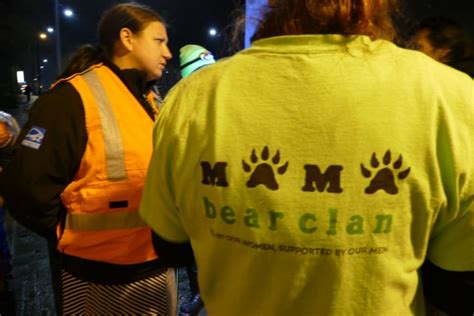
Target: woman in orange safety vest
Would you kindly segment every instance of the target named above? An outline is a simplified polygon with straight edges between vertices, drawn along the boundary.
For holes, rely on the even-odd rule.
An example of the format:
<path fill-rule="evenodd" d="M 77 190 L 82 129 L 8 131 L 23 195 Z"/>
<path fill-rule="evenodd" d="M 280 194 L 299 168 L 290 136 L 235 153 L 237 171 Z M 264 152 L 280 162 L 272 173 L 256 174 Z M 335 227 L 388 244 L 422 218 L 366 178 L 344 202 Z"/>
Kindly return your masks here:
<path fill-rule="evenodd" d="M 170 308 L 167 286 L 167 265 L 160 260 L 153 247 L 151 229 L 142 221 L 137 212 L 147 168 L 152 152 L 152 130 L 157 109 L 149 93 L 154 81 L 162 75 L 167 62 L 172 56 L 167 45 L 168 39 L 163 19 L 150 8 L 134 3 L 126 3 L 114 6 L 104 13 L 99 24 L 98 33 L 99 43 L 97 47 L 85 46 L 79 49 L 54 87 L 39 99 L 33 107 L 31 117 L 17 143 L 17 150 L 1 181 L 1 188 L 8 208 L 15 219 L 30 229 L 47 238 L 52 246 L 53 271 L 59 314 L 167 314 Z"/>

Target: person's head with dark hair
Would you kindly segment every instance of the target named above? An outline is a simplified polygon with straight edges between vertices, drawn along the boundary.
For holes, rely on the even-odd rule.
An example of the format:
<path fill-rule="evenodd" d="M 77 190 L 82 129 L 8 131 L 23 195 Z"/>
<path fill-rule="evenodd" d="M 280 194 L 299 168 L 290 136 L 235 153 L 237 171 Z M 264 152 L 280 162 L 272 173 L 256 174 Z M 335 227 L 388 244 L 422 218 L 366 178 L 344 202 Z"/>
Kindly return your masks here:
<path fill-rule="evenodd" d="M 85 45 L 79 48 L 72 57 L 60 78 L 64 78 L 82 71 L 95 64 L 106 61 L 110 61 L 122 69 L 127 68 L 134 68 L 146 72 L 149 80 L 160 78 L 167 61 L 172 57 L 167 45 L 168 39 L 164 21 L 162 17 L 149 7 L 135 3 L 122 3 L 114 6 L 105 12 L 102 16 L 98 26 L 98 46 Z"/>
<path fill-rule="evenodd" d="M 473 44 L 469 33 L 462 28 L 458 23 L 448 18 L 440 16 L 432 16 L 424 19 L 418 24 L 413 33 L 411 40 L 411 48 L 422 51 L 434 59 L 447 64 L 458 61 L 471 58 L 473 57 Z"/>
<path fill-rule="evenodd" d="M 252 41 L 269 37 L 285 35 L 318 34 L 367 35 L 374 39 L 385 39 L 395 41 L 398 36 L 393 21 L 393 16 L 399 13 L 399 5 L 397 0 L 323 0 L 319 1 L 309 0 L 275 0 L 269 2 L 269 6 L 253 37 Z"/>

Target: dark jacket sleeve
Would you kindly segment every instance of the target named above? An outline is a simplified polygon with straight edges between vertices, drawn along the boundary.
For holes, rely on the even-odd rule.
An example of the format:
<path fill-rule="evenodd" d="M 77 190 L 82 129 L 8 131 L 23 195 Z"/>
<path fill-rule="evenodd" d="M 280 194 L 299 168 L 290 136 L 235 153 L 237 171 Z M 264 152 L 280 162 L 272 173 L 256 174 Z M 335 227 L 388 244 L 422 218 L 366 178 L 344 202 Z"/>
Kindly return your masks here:
<path fill-rule="evenodd" d="M 65 214 L 65 209 L 60 200 L 60 194 L 72 179 L 79 166 L 87 141 L 84 112 L 81 99 L 76 90 L 68 83 L 64 83 L 55 87 L 36 101 L 31 110 L 30 118 L 24 127 L 15 145 L 13 157 L 0 177 L 0 193 L 5 199 L 7 209 L 16 220 L 31 230 L 51 240 L 55 240 L 55 234 L 56 226 Z M 32 127 L 38 127 L 44 131 L 44 137 L 39 147 L 35 149 L 24 144 L 23 141 Z"/>
<path fill-rule="evenodd" d="M 152 239 L 153 245 L 163 265 L 168 266 L 175 267 L 188 266 L 194 263 L 195 259 L 194 258 L 193 251 L 190 243 L 174 243 L 166 241 L 152 231 Z"/>
<path fill-rule="evenodd" d="M 452 316 L 474 315 L 474 271 L 457 272 L 445 270 L 426 260 L 422 267 L 423 286 L 426 300 L 444 312 Z"/>

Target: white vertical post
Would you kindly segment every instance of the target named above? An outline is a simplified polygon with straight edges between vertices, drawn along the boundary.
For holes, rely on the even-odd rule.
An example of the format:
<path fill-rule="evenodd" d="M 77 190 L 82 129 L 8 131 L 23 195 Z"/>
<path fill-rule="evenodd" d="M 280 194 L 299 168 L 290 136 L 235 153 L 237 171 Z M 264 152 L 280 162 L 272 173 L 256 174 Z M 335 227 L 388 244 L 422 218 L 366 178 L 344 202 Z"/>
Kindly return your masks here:
<path fill-rule="evenodd" d="M 246 9 L 245 32 L 245 40 L 244 44 L 246 48 L 250 46 L 250 39 L 255 32 L 259 21 L 262 17 L 263 11 L 266 6 L 268 6 L 269 2 L 272 3 L 272 1 L 266 0 L 246 0 Z"/>

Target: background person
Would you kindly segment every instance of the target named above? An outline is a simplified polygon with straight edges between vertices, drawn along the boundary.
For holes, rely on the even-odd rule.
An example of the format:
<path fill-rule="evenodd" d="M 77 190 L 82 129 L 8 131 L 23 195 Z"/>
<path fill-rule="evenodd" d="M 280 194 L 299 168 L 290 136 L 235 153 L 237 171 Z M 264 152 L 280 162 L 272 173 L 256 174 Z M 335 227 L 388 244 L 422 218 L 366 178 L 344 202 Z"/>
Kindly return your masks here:
<path fill-rule="evenodd" d="M 419 270 L 426 258 L 439 269 L 464 276 L 474 269 L 474 217 L 474 142 L 473 83 L 470 78 L 417 52 L 400 48 L 390 42 L 397 36 L 390 16 L 398 10 L 396 1 L 377 0 L 353 1 L 280 0 L 268 10 L 253 38 L 252 46 L 228 59 L 205 68 L 179 83 L 168 95 L 155 129 L 155 147 L 140 208 L 141 214 L 163 241 L 181 246 L 191 244 L 197 263 L 200 292 L 209 315 L 424 315 L 424 302 Z M 159 255 L 171 261 L 175 252 L 163 251 Z M 451 297 L 461 294 L 458 287 L 451 286 Z M 430 278 L 439 289 L 436 272 Z M 459 307 L 471 313 L 465 300 Z"/>
<path fill-rule="evenodd" d="M 215 63 L 215 60 L 213 54 L 203 47 L 199 45 L 193 44 L 189 44 L 180 48 L 180 66 L 182 79 L 188 76 L 192 73 L 208 65 Z"/>
<path fill-rule="evenodd" d="M 4 224 L 4 199 L 0 191 L 0 298 L 0 313 L 8 314 L 13 313 L 13 299 L 9 287 L 8 276 L 11 272 L 11 256 L 8 245 L 7 239 L 7 235 Z M 3 168 L 9 161 L 11 154 L 11 148 L 15 142 L 20 131 L 20 128 L 15 118 L 7 112 L 0 111 L 0 175 L 2 172 Z"/>
<path fill-rule="evenodd" d="M 171 55 L 167 45 L 168 39 L 163 19 L 150 8 L 134 3 L 125 3 L 114 6 L 104 13 L 98 27 L 98 47 L 86 46 L 79 49 L 54 87 L 37 100 L 16 146 L 16 153 L 1 178 L 1 192 L 13 217 L 26 227 L 46 238 L 52 246 L 52 267 L 56 276 L 55 289 L 58 293 L 58 314 L 141 314 L 167 314 L 167 269 L 153 248 L 151 230 L 138 216 L 138 206 L 152 149 L 152 128 L 156 112 L 153 104 L 147 101 L 148 87 L 161 75 Z"/>
<path fill-rule="evenodd" d="M 31 98 L 32 89 L 31 86 L 27 85 L 26 85 L 24 89 L 24 94 L 25 94 L 27 98 L 27 102 L 30 102 Z"/>
<path fill-rule="evenodd" d="M 433 16 L 422 20 L 415 29 L 410 41 L 411 48 L 421 51 L 438 61 L 464 72 L 474 78 L 474 44 L 471 35 L 456 22 L 448 18 L 440 16 Z"/>
<path fill-rule="evenodd" d="M 0 110 L 0 148 L 4 148 L 11 147 L 15 142 L 20 132 L 20 128 L 15 118 L 10 114 Z"/>

